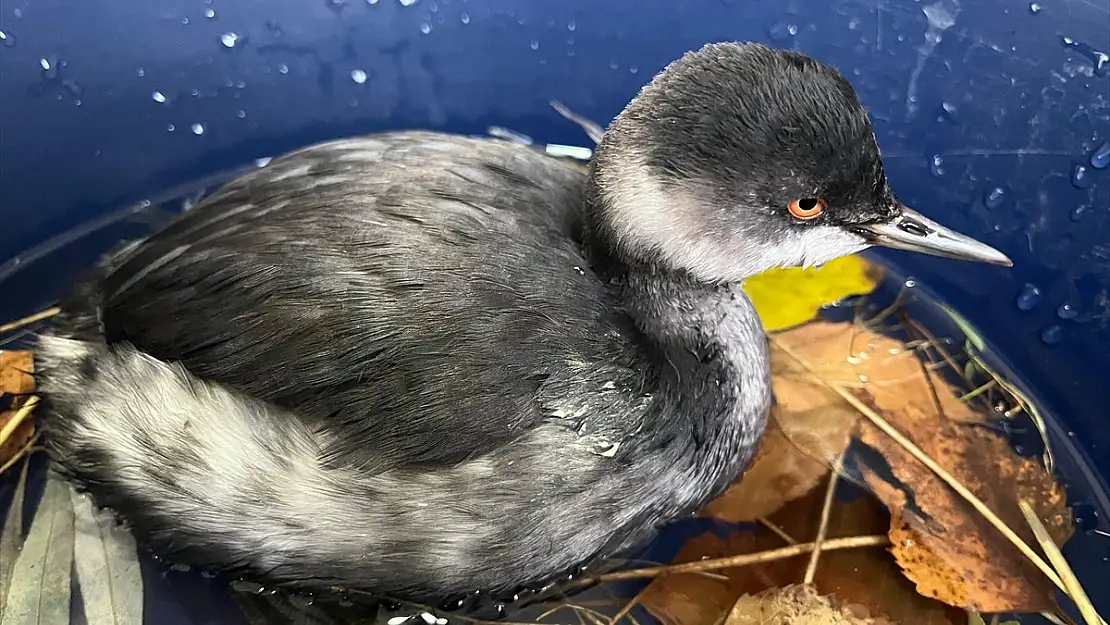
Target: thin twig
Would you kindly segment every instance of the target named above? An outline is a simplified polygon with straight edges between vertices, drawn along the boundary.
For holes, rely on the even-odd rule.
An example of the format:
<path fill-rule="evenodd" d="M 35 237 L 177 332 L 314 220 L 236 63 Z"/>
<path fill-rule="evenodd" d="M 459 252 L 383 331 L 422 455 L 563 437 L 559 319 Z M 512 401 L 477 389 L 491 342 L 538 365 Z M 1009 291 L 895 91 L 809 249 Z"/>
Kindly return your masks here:
<path fill-rule="evenodd" d="M 57 315 L 62 310 L 58 307 L 52 307 L 26 317 L 0 325 L 0 334 L 8 332 L 19 328 Z"/>
<path fill-rule="evenodd" d="M 876 412 L 847 390 L 836 384 L 830 383 L 815 372 L 809 363 L 773 337 L 771 338 L 780 348 L 800 364 L 814 373 L 815 379 L 838 395 L 867 418 L 877 427 L 893 439 L 918 460 L 924 464 L 970 504 L 1063 592 L 1068 593 L 1062 581 L 1053 569 L 1027 544 L 973 493 Z"/>
<path fill-rule="evenodd" d="M 36 433 L 31 439 L 6 462 L 0 467 L 0 474 L 2 474 L 24 457 L 35 451 L 34 445 L 39 440 L 39 435 Z"/>
<path fill-rule="evenodd" d="M 803 543 L 766 551 L 729 557 L 704 560 L 694 562 L 622 571 L 601 575 L 583 582 L 591 582 L 649 578 L 665 575 L 688 573 L 737 567 L 784 559 L 808 553 L 814 549 L 814 543 Z M 826 541 L 822 547 L 826 551 L 842 549 L 883 546 L 890 544 L 889 538 L 885 535 L 872 535 L 833 539 Z"/>
<path fill-rule="evenodd" d="M 779 526 L 765 517 L 762 517 L 756 520 L 766 528 L 786 542 L 789 545 L 795 545 L 799 542 L 791 536 Z"/>
<path fill-rule="evenodd" d="M 826 537 L 839 475 L 843 455 L 837 457 L 830 475 L 822 510 L 818 530 L 803 579 L 805 586 L 813 583 L 816 573 L 822 547 Z"/>
<path fill-rule="evenodd" d="M 1018 504 L 1034 535 L 1062 580 L 1067 593 L 1076 604 L 1079 611 L 1088 625 L 1098 625 L 1104 622 L 1095 610 L 1093 605 L 1066 560 L 1032 507 L 1027 500 L 1020 500 Z"/>
<path fill-rule="evenodd" d="M 638 605 L 644 594 L 649 591 L 652 585 L 650 583 L 642 589 L 631 599 L 610 619 L 610 623 L 615 624 L 619 622 L 623 618 L 637 605 Z"/>
<path fill-rule="evenodd" d="M 9 420 L 0 431 L 0 445 L 6 443 L 20 425 L 32 412 L 39 400 L 37 396 L 31 396 L 19 410 L 15 412 Z"/>

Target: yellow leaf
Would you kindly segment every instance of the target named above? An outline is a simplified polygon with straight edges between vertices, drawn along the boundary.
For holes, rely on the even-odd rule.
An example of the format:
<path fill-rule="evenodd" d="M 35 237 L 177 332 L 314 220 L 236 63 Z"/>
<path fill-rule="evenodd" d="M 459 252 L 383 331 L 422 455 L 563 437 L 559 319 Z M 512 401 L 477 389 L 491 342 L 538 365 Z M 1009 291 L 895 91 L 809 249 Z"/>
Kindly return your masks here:
<path fill-rule="evenodd" d="M 880 268 L 857 255 L 834 259 L 821 267 L 808 269 L 794 268 L 770 270 L 744 281 L 744 289 L 752 300 L 767 332 L 777 332 L 812 320 L 822 306 L 834 303 L 850 296 L 871 293 L 881 276 Z"/>

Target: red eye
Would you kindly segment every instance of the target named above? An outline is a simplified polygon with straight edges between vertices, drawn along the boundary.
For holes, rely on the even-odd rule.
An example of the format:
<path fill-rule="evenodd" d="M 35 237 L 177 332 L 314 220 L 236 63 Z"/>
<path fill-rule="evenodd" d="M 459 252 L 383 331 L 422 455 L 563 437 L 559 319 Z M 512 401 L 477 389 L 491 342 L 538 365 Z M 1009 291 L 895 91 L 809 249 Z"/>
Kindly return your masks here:
<path fill-rule="evenodd" d="M 817 217 L 824 211 L 826 204 L 823 200 L 812 198 L 795 199 L 788 205 L 788 209 L 791 215 L 800 220 L 809 220 Z"/>

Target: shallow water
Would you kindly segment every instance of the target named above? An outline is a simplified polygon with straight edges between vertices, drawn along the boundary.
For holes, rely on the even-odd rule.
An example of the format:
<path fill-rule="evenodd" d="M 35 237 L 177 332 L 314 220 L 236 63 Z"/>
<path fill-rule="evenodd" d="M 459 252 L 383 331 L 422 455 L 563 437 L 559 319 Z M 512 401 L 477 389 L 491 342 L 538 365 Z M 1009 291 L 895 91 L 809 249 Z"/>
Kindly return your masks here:
<path fill-rule="evenodd" d="M 242 168 L 167 192 L 158 198 L 122 209 L 63 234 L 0 266 L 0 320 L 50 306 L 74 278 L 117 242 L 146 235 L 182 211 L 189 210 L 197 201 L 240 172 L 269 164 L 266 158 Z M 246 596 L 266 610 L 292 614 L 303 608 L 314 610 L 325 602 L 277 596 L 256 587 L 142 558 L 147 621 L 171 624 L 243 622 L 240 601 Z M 1110 574 L 1110 492 L 1061 420 L 1050 414 L 1043 414 L 1058 475 L 1066 487 L 1077 530 L 1064 549 L 1102 614 L 1110 613 L 1110 597 L 1096 591 Z M 944 311 L 927 287 L 891 264 L 885 264 L 885 277 L 874 294 L 822 310 L 822 316 L 839 321 L 861 313 L 872 316 L 898 298 L 908 314 L 938 337 L 945 337 L 955 351 L 966 339 L 958 324 Z M 710 531 L 722 534 L 734 529 L 711 519 L 692 519 L 665 530 L 659 540 L 639 558 L 652 562 L 669 562 L 688 538 Z M 1024 412 L 1007 423 L 1006 431 L 1014 448 L 1023 456 L 1040 456 L 1044 451 L 1042 439 Z M 1021 378 L 1021 364 L 1007 361 L 1005 351 L 986 346 L 981 355 L 988 364 L 1037 404 L 1037 386 Z M 608 600 L 610 608 L 596 608 L 611 615 L 619 605 L 610 596 L 630 597 L 644 585 L 640 581 L 588 590 L 573 598 L 577 604 Z M 42 323 L 27 326 L 0 336 L 0 349 L 24 348 Z M 42 491 L 44 462 L 38 457 L 30 482 L 30 500 L 35 500 Z M 1028 285 L 1017 297 L 1016 305 L 1023 309 L 1035 306 L 1041 296 L 1035 285 Z M 11 496 L 13 471 L 0 481 L 0 506 L 6 509 Z M 381 611 L 380 622 L 392 622 L 414 611 L 404 607 Z M 525 621 L 546 610 L 543 606 L 508 614 L 512 620 Z M 654 621 L 639 608 L 633 612 L 640 624 Z M 577 620 L 558 614 L 544 622 L 568 622 Z M 1024 617 L 1023 624 L 1044 622 L 1038 617 Z M 1003 191 L 989 195 L 987 201 L 1000 201 Z M 1061 307 L 1059 317 L 1066 320 L 1069 310 Z M 426 622 L 417 615 L 411 623 Z M 1046 329 L 1045 343 L 1053 338 Z"/>

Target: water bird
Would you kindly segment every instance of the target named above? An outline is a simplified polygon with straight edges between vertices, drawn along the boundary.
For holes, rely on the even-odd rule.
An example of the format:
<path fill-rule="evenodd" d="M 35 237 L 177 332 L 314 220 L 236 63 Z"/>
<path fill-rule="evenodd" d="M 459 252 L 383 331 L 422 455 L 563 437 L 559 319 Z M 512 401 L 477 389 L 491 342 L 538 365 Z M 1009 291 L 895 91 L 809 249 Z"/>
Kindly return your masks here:
<path fill-rule="evenodd" d="M 340 588 L 392 597 L 427 598 L 512 595 L 641 545 L 662 525 L 694 513 L 736 479 L 754 454 L 772 402 L 767 345 L 758 316 L 739 285 L 745 278 L 772 268 L 816 265 L 876 245 L 1008 266 L 1004 254 L 928 219 L 899 202 L 887 182 L 872 126 L 851 85 L 836 69 L 804 55 L 749 43 L 715 43 L 685 54 L 652 79 L 608 126 L 586 172 L 514 143 L 414 130 L 338 139 L 296 150 L 226 184 L 158 232 L 110 252 L 64 299 L 54 327 L 38 339 L 36 365 L 46 443 L 58 471 L 129 524 L 142 545 L 171 561 L 305 593 Z"/>

